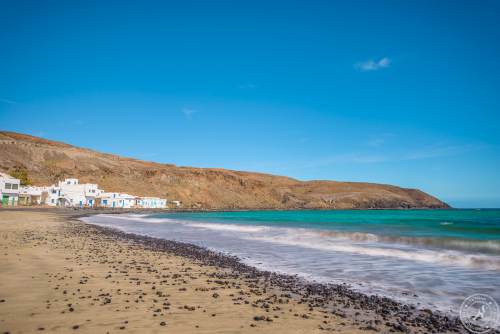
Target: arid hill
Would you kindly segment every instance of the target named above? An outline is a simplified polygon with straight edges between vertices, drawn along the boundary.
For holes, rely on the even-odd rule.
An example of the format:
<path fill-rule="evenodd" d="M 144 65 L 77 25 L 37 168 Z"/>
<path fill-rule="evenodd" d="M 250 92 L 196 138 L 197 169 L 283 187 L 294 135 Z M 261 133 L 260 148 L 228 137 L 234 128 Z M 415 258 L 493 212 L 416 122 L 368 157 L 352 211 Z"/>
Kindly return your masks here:
<path fill-rule="evenodd" d="M 179 167 L 171 164 L 163 164 L 138 160 L 99 152 L 27 135 L 10 132 L 0 132 L 0 171 L 11 172 L 16 169 L 25 169 L 34 185 L 47 185 L 68 177 L 77 177 L 83 182 L 98 183 L 101 188 L 107 191 L 124 192 L 136 195 L 165 197 L 171 200 L 180 200 L 185 208 L 222 209 L 283 209 L 306 208 L 316 209 L 381 208 L 446 208 L 447 204 L 419 190 L 399 188 L 395 186 L 367 183 L 327 181 L 299 181 L 291 178 L 266 174 L 236 171 L 212 168 Z"/>

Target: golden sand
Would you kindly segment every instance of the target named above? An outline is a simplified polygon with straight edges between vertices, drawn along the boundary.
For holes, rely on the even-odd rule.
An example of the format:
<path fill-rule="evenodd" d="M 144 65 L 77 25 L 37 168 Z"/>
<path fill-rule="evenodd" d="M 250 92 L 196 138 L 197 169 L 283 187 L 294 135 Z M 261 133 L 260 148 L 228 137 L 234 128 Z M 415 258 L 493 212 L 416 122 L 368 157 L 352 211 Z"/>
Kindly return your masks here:
<path fill-rule="evenodd" d="M 163 252 L 149 250 L 132 241 L 119 241 L 91 230 L 87 233 L 75 233 L 75 226 L 85 230 L 83 223 L 70 221 L 55 212 L 15 211 L 0 210 L 0 333 L 29 333 L 36 332 L 77 333 L 81 332 L 96 333 L 317 333 L 331 332 L 350 333 L 361 332 L 341 318 L 318 309 L 311 310 L 305 305 L 291 298 L 283 298 L 282 303 L 275 303 L 280 292 L 255 286 L 240 278 L 217 280 L 217 273 L 224 269 L 198 264 L 191 260 Z"/>

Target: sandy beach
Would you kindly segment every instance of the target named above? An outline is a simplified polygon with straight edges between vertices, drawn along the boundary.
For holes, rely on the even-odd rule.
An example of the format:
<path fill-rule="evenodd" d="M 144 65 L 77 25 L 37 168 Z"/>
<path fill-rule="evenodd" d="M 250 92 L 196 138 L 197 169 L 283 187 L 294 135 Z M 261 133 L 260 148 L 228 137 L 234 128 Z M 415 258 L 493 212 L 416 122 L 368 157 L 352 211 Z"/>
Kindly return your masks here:
<path fill-rule="evenodd" d="M 202 266 L 179 256 L 144 249 L 143 245 L 118 240 L 84 227 L 82 223 L 68 222 L 61 214 L 26 211 L 0 211 L 0 227 L 2 256 L 0 260 L 0 328 L 2 333 L 27 333 L 44 331 L 66 333 L 71 331 L 99 333 L 125 332 L 138 333 L 160 333 L 164 332 L 187 333 L 255 333 L 259 332 L 286 333 L 308 333 L 323 332 L 319 327 L 331 328 L 338 332 L 357 333 L 356 326 L 347 324 L 342 318 L 315 310 L 311 311 L 307 306 L 285 296 L 280 304 L 268 306 L 266 302 L 280 299 L 274 291 L 251 285 L 241 279 L 222 276 L 223 281 L 218 279 L 219 269 L 209 266 Z"/>
<path fill-rule="evenodd" d="M 130 235 L 85 224 L 74 219 L 72 211 L 42 210 L 0 210 L 0 245 L 2 252 L 0 259 L 0 333 L 62 332 L 110 333 L 120 332 L 143 333 L 316 333 L 324 332 L 349 333 L 384 332 L 413 332 L 417 333 L 461 331 L 457 322 L 425 311 L 417 311 L 386 299 L 378 299 L 354 294 L 343 288 L 328 288 L 312 285 L 299 286 L 293 278 L 259 272 L 241 264 L 235 259 L 189 245 Z"/>

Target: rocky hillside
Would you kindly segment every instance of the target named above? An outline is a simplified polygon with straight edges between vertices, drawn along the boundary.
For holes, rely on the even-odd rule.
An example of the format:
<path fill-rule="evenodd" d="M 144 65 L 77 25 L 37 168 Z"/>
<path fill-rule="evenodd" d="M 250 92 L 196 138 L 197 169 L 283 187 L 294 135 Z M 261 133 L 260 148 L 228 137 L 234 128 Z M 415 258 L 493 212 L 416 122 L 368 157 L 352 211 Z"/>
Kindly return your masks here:
<path fill-rule="evenodd" d="M 0 132 L 0 171 L 9 173 L 17 169 L 26 170 L 34 185 L 47 185 L 67 177 L 77 177 L 83 182 L 98 183 L 101 188 L 107 191 L 124 192 L 139 195 L 159 196 L 174 200 L 181 200 L 184 208 L 225 209 L 282 209 L 305 208 L 323 209 L 372 208 L 446 208 L 447 204 L 419 190 L 399 188 L 395 186 L 367 183 L 324 181 L 313 181 L 305 182 L 286 177 L 258 173 L 244 172 L 212 168 L 179 167 L 174 165 L 143 161 L 94 151 L 27 135 L 9 132 Z"/>

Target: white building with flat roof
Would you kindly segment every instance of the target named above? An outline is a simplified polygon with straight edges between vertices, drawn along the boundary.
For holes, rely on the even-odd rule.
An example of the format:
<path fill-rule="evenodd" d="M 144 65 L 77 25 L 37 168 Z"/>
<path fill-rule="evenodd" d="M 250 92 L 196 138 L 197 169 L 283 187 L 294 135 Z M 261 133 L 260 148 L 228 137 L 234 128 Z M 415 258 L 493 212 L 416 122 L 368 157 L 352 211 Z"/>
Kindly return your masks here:
<path fill-rule="evenodd" d="M 166 208 L 167 206 L 167 200 L 165 199 L 154 197 L 138 197 L 137 200 L 137 207 L 144 208 Z"/>
<path fill-rule="evenodd" d="M 97 184 L 92 184 L 88 183 L 80 184 L 78 179 L 70 178 L 63 181 L 59 181 L 57 185 L 53 185 L 47 188 L 48 195 L 45 203 L 52 206 L 82 207 L 92 207 L 96 205 L 96 199 L 101 195 L 102 191 Z"/>
<path fill-rule="evenodd" d="M 132 208 L 136 206 L 136 196 L 131 195 L 123 193 L 104 192 L 99 195 L 99 206 L 109 208 Z"/>
<path fill-rule="evenodd" d="M 44 201 L 44 197 L 47 197 L 47 187 L 29 186 L 20 186 L 19 195 L 19 205 L 41 205 Z"/>
<path fill-rule="evenodd" d="M 46 189 L 47 195 L 45 199 L 44 203 L 50 206 L 56 206 L 60 205 L 59 201 L 60 193 L 60 189 L 57 185 L 53 185 L 51 186 L 45 187 Z"/>
<path fill-rule="evenodd" d="M 20 180 L 12 177 L 4 173 L 0 173 L 0 206 L 14 206 L 18 204 L 19 192 L 20 184 Z"/>

